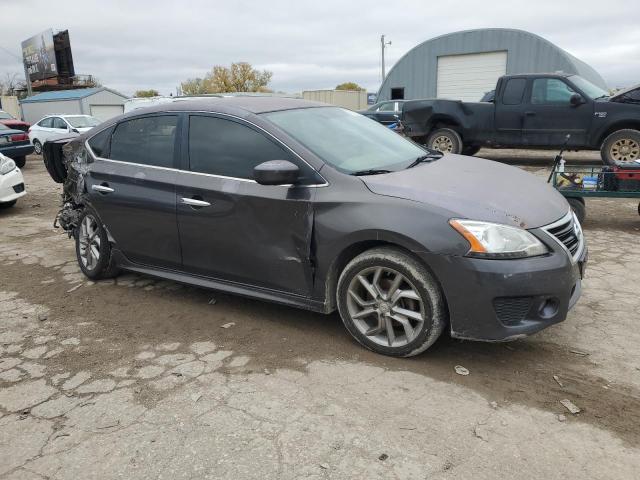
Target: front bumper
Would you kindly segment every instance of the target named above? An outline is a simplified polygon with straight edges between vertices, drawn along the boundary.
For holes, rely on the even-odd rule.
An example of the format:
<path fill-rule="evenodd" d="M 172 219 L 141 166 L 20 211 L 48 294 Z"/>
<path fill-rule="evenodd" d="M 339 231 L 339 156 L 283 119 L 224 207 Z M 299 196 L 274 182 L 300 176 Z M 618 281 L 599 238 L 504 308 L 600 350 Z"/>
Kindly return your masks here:
<path fill-rule="evenodd" d="M 32 154 L 34 151 L 34 147 L 30 143 L 25 145 L 11 146 L 0 146 L 0 153 L 10 158 L 14 159 L 28 155 Z"/>
<path fill-rule="evenodd" d="M 0 203 L 10 202 L 26 195 L 26 191 L 22 174 L 19 168 L 16 168 L 8 173 L 0 176 Z"/>
<path fill-rule="evenodd" d="M 550 254 L 544 256 L 514 260 L 493 260 L 425 253 L 421 255 L 441 283 L 449 309 L 451 335 L 456 338 L 494 342 L 515 340 L 537 332 L 549 326 L 563 321 L 581 295 L 581 283 L 587 256 L 586 244 L 575 262 L 560 245 L 553 245 Z"/>

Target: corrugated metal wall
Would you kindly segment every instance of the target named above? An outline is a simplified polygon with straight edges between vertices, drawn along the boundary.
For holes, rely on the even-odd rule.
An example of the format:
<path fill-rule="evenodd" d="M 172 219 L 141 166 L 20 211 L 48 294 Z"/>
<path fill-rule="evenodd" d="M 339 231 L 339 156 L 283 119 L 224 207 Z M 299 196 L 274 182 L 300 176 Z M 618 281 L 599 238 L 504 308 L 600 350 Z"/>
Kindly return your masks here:
<path fill-rule="evenodd" d="M 32 124 L 37 122 L 46 115 L 55 114 L 82 114 L 80 99 L 72 99 L 70 100 L 48 101 L 22 103 L 21 105 L 24 121 Z"/>
<path fill-rule="evenodd" d="M 322 102 L 354 110 L 366 109 L 368 107 L 367 100 L 367 95 L 366 91 L 327 90 L 317 90 L 313 91 L 303 91 L 302 96 L 306 100 Z"/>
<path fill-rule="evenodd" d="M 378 101 L 389 100 L 391 88 L 400 87 L 405 89 L 405 99 L 428 98 L 436 98 L 437 70 L 437 60 L 439 56 L 485 52 L 508 51 L 507 74 L 530 73 L 544 73 L 560 71 L 581 75 L 596 85 L 606 88 L 606 83 L 595 70 L 545 39 L 529 32 L 509 29 L 481 29 L 454 33 L 435 38 L 420 44 L 411 50 L 396 63 L 387 76 L 378 93 Z"/>

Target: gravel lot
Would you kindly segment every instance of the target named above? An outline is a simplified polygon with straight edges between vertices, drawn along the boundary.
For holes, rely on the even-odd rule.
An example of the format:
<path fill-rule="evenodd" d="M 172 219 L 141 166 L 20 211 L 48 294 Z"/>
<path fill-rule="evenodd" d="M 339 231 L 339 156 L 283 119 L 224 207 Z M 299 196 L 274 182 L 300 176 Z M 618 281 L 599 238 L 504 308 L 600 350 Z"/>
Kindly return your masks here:
<path fill-rule="evenodd" d="M 634 479 L 640 470 L 640 261 L 638 201 L 588 201 L 588 218 L 584 226 L 591 253 L 583 297 L 566 321 L 530 338 L 507 344 L 485 344 L 457 341 L 444 336 L 427 353 L 412 359 L 390 359 L 365 351 L 347 336 L 337 315 L 325 316 L 133 275 L 123 275 L 115 281 L 91 283 L 78 272 L 72 241 L 51 226 L 59 203 L 60 186 L 50 180 L 39 157 L 30 157 L 24 171 L 28 193 L 15 208 L 0 211 L 0 479 L 291 479 L 295 478 L 430 479 L 569 478 Z M 523 155 L 529 170 L 542 175 L 553 152 Z M 574 416 L 559 401 L 570 400 L 582 410 Z M 505 160 L 511 154 L 484 150 L 480 155 Z M 456 375 L 455 365 L 467 367 L 469 376 Z M 584 162 L 599 158 L 593 153 L 578 156 Z"/>

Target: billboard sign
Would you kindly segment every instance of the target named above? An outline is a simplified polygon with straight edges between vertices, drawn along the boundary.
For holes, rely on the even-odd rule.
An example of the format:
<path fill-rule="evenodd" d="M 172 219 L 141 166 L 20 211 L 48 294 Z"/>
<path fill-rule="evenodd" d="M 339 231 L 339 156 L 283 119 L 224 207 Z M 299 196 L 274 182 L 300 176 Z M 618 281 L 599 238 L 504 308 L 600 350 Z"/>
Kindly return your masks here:
<path fill-rule="evenodd" d="M 31 82 L 58 76 L 52 29 L 48 29 L 22 42 L 22 46 L 23 60 Z"/>

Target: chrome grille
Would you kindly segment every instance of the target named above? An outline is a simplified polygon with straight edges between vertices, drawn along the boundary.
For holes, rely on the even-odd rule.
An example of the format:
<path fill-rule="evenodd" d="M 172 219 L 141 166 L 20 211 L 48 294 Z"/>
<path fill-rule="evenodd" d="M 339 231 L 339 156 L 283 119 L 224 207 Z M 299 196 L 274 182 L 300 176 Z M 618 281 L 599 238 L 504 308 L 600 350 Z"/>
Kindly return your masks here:
<path fill-rule="evenodd" d="M 567 215 L 558 221 L 545 227 L 543 229 L 568 250 L 574 260 L 581 254 L 583 247 L 584 241 L 581 227 L 571 210 Z"/>

